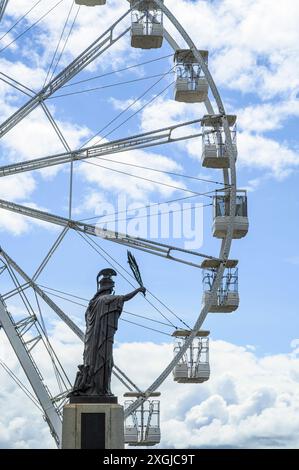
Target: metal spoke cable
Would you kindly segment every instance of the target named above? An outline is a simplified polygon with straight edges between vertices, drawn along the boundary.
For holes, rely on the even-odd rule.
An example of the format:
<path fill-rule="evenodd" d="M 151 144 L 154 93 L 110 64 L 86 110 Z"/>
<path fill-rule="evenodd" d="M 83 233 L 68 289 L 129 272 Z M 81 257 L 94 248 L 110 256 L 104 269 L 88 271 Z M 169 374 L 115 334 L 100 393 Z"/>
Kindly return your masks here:
<path fill-rule="evenodd" d="M 41 339 L 49 354 L 54 368 L 54 371 L 57 370 L 59 374 L 60 378 L 63 382 L 64 386 L 67 387 L 66 382 L 65 384 L 64 378 L 70 386 L 70 382 L 56 354 L 51 345 L 47 336 L 47 332 L 43 328 L 39 321 L 36 317 L 35 312 L 29 300 L 21 286 L 18 280 L 11 267 L 7 264 L 7 268 L 11 278 L 15 286 L 15 287 L 19 289 L 19 294 L 28 313 L 30 317 L 35 318 L 35 326 L 37 331 L 40 335 Z M 55 361 L 53 363 L 53 356 L 55 356 L 56 360 L 60 367 L 61 371 L 57 368 Z M 61 374 L 62 371 L 63 377 Z"/>
<path fill-rule="evenodd" d="M 47 74 L 45 78 L 44 83 L 42 88 L 44 88 L 47 82 L 49 76 L 55 59 L 58 52 L 58 50 L 62 41 L 63 36 L 68 22 L 73 8 L 74 6 L 74 1 L 73 1 L 69 10 L 65 21 L 59 39 L 50 64 L 48 69 Z"/>
<path fill-rule="evenodd" d="M 67 35 L 63 46 L 57 59 L 55 66 L 53 70 L 49 81 L 51 81 L 55 73 L 60 62 L 62 56 L 70 37 L 73 30 L 79 13 L 81 6 L 78 6 L 77 11 L 73 20 L 71 26 Z"/>
<path fill-rule="evenodd" d="M 1 53 L 9 47 L 25 34 L 33 28 L 39 23 L 49 14 L 60 4 L 65 0 L 59 0 L 56 4 L 41 17 L 24 31 L 14 38 L 11 42 L 1 49 L 0 48 L 0 53 Z"/>
<path fill-rule="evenodd" d="M 185 188 L 157 181 L 150 178 L 148 178 L 133 174 L 112 168 L 102 165 L 91 162 L 86 160 L 82 160 L 81 163 L 82 163 L 98 167 L 109 170 L 113 172 L 114 172 L 126 175 L 134 178 L 139 179 L 146 181 L 163 186 L 165 186 L 174 189 L 186 192 L 191 193 L 198 196 L 201 195 L 201 194 L 192 190 Z"/>
<path fill-rule="evenodd" d="M 144 92 L 138 97 L 131 102 L 126 108 L 119 113 L 117 115 L 95 134 L 85 142 L 84 142 L 80 148 L 84 147 L 92 140 L 97 136 L 99 135 L 118 119 L 120 117 L 130 109 L 138 102 L 150 91 L 165 77 L 162 76 Z M 102 140 L 108 135 L 110 135 L 111 132 L 100 138 L 94 145 L 98 143 Z M 171 72 L 174 68 L 173 66 L 167 73 L 167 74 Z"/>
<path fill-rule="evenodd" d="M 80 237 L 84 239 L 86 243 L 88 243 L 91 248 L 95 251 L 108 263 L 113 266 L 120 276 L 124 279 L 135 289 L 135 285 L 124 275 L 115 267 L 115 265 L 119 266 L 123 271 L 135 280 L 135 278 L 116 260 L 106 251 L 100 246 L 90 237 L 79 232 L 76 232 Z M 168 321 L 169 325 L 176 329 L 178 328 L 146 297 L 145 298 L 146 302 L 150 304 L 164 319 Z M 115 263 L 114 267 L 112 263 Z M 110 260 L 106 258 L 110 258 Z"/>
<path fill-rule="evenodd" d="M 113 261 L 115 265 L 119 266 L 127 275 L 135 281 L 134 276 L 120 263 L 107 252 L 94 240 L 88 235 L 85 236 L 89 239 L 85 241 L 91 246 L 93 244 L 102 251 Z M 183 324 L 189 328 L 187 329 L 191 329 L 190 326 L 168 307 L 156 296 L 147 288 L 147 292 L 156 300 L 163 306 L 178 320 Z M 179 328 L 173 324 L 147 297 L 143 298 L 157 311 L 162 315 L 164 319 L 166 319 L 175 329 Z M 116 270 L 131 286 L 135 288 L 134 284 L 128 279 L 114 266 Z M 84 238 L 84 235 L 79 232 L 75 232 L 79 235 Z M 101 253 L 99 253 L 107 262 L 111 264 Z M 93 248 L 97 253 L 98 251 L 93 245 Z"/>
<path fill-rule="evenodd" d="M 175 82 L 176 81 L 173 81 L 165 87 L 161 92 L 155 95 L 152 99 L 142 106 L 127 118 L 117 126 L 110 131 L 106 134 L 100 139 L 99 139 L 95 142 L 95 146 L 97 144 L 107 137 L 113 133 L 125 124 L 134 117 L 140 112 L 141 112 L 148 106 L 153 103 L 156 99 L 164 94 Z M 162 76 L 159 81 L 163 79 L 165 77 L 163 76 Z"/>
<path fill-rule="evenodd" d="M 26 18 L 31 11 L 40 3 L 41 3 L 42 0 L 38 0 L 31 8 L 16 21 L 5 33 L 5 34 L 0 37 L 0 41 L 16 27 L 22 20 Z"/>
<path fill-rule="evenodd" d="M 39 410 L 39 411 L 43 413 L 43 410 L 38 401 L 35 397 L 30 391 L 13 372 L 0 358 L 0 364 L 2 367 L 12 379 L 21 389 L 25 394 L 33 403 Z"/>
<path fill-rule="evenodd" d="M 88 302 L 89 300 L 85 298 L 63 291 L 47 286 L 40 284 L 38 284 L 38 286 L 44 289 L 46 289 L 63 294 L 80 300 Z M 79 305 L 85 306 L 87 305 L 83 304 L 85 305 L 81 304 Z"/>
<path fill-rule="evenodd" d="M 173 53 L 168 55 L 162 56 L 162 57 L 150 60 L 137 64 L 136 64 L 120 69 L 109 72 L 99 75 L 85 79 L 78 81 L 66 84 L 61 87 L 61 89 L 83 83 L 91 81 L 96 79 L 105 77 L 118 73 L 125 71 L 145 65 L 151 63 L 156 62 L 162 60 L 166 58 L 173 57 Z"/>
<path fill-rule="evenodd" d="M 37 295 L 36 291 L 34 291 L 37 306 L 39 313 L 39 314 L 41 321 L 41 326 L 45 336 L 47 344 L 47 346 L 45 345 L 50 357 L 53 369 L 56 379 L 60 393 L 64 392 L 63 391 L 62 384 L 60 379 L 60 375 L 53 356 L 53 351 L 51 346 L 49 340 L 46 328 L 41 309 L 39 301 Z"/>
<path fill-rule="evenodd" d="M 87 89 L 79 90 L 72 92 L 56 95 L 51 96 L 47 99 L 53 99 L 65 97 L 75 95 L 92 92 L 101 90 L 118 86 L 134 83 L 151 79 L 164 76 L 170 74 L 172 74 L 172 72 L 168 72 L 166 73 L 156 74 L 154 75 L 138 78 L 120 82 L 118 82 L 110 84 L 92 88 Z"/>

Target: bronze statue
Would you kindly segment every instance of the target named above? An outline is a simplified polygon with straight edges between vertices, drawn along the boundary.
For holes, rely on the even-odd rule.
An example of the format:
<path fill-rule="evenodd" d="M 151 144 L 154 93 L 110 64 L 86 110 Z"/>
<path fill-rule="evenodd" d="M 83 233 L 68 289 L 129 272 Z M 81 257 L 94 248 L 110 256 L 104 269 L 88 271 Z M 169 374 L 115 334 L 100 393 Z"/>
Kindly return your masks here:
<path fill-rule="evenodd" d="M 126 295 L 114 295 L 114 282 L 111 277 L 118 274 L 112 269 L 108 268 L 100 271 L 97 277 L 97 292 L 89 303 L 85 316 L 86 322 L 86 330 L 84 344 L 83 365 L 78 366 L 78 371 L 73 389 L 69 396 L 73 399 L 76 397 L 109 397 L 113 397 L 110 387 L 113 364 L 113 346 L 114 336 L 118 327 L 118 321 L 122 311 L 125 302 L 131 299 L 141 291 L 145 295 L 146 289 L 141 287 Z"/>

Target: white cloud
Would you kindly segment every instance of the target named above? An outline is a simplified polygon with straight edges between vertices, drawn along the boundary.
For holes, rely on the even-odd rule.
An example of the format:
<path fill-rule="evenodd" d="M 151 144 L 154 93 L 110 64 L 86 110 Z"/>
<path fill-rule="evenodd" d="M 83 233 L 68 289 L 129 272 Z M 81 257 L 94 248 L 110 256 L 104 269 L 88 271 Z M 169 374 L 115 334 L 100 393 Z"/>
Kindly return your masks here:
<path fill-rule="evenodd" d="M 214 2 L 208 2 L 199 0 L 192 3 L 189 1 L 169 0 L 168 5 L 170 10 L 174 12 L 197 46 L 201 49 L 208 49 L 211 54 L 210 67 L 217 84 L 229 88 L 258 94 L 261 98 L 272 97 L 278 94 L 287 95 L 299 86 L 298 71 L 298 46 L 299 42 L 298 21 L 299 12 L 295 0 L 286 0 L 282 9 L 279 3 L 274 3 L 269 0 L 226 0 Z M 195 18 L 200 18 L 200 28 L 195 28 Z"/>
<path fill-rule="evenodd" d="M 251 134 L 246 132 L 241 132 L 238 136 L 238 161 L 243 165 L 249 167 L 258 168 L 266 171 L 267 174 L 279 179 L 283 178 L 289 175 L 294 168 L 298 167 L 299 163 L 299 157 L 297 153 L 284 144 L 280 144 L 275 140 L 258 135 Z"/>
<path fill-rule="evenodd" d="M 286 120 L 291 117 L 299 117 L 299 101 L 295 99 L 291 99 L 286 101 L 279 101 L 249 106 L 236 111 L 238 118 L 238 127 L 242 130 L 249 132 L 253 132 L 262 133 L 278 129 L 283 128 Z"/>
<path fill-rule="evenodd" d="M 244 166 L 260 170 L 263 174 L 249 182 L 248 186 L 254 189 L 266 177 L 273 177 L 279 179 L 286 177 L 299 165 L 299 157 L 297 151 L 289 147 L 287 142 L 279 142 L 272 138 L 265 136 L 264 133 L 268 131 L 281 128 L 288 118 L 299 114 L 298 100 L 249 106 L 237 111 L 239 132 L 237 136 L 238 154 L 238 163 Z M 141 116 L 141 128 L 145 131 L 158 128 L 161 121 L 166 125 L 173 125 L 179 122 L 189 121 L 201 117 L 204 113 L 199 114 L 199 106 L 191 107 L 183 103 L 177 103 L 171 100 L 159 99 L 157 102 L 145 108 Z M 178 148 L 190 156 L 200 160 L 202 151 L 201 137 L 177 143 Z M 196 132 L 199 132 L 199 125 L 196 126 Z"/>

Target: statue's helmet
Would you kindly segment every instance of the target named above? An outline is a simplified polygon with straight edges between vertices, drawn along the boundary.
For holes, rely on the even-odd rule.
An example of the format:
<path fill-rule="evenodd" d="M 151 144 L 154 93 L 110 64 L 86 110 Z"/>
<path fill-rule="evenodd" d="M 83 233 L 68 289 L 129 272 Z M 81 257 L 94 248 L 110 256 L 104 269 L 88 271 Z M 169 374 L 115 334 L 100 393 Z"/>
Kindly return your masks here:
<path fill-rule="evenodd" d="M 100 293 L 107 290 L 113 289 L 113 288 L 115 284 L 112 278 L 112 276 L 116 276 L 117 274 L 115 270 L 110 268 L 105 268 L 107 269 L 103 269 L 98 273 L 97 278 L 97 288 L 99 293 Z"/>

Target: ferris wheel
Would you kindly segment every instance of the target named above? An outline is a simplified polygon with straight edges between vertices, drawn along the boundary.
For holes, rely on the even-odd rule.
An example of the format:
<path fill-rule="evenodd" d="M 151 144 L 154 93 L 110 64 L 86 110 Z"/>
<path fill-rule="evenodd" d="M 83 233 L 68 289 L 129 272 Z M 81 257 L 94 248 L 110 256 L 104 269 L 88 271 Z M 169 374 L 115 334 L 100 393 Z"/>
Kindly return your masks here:
<path fill-rule="evenodd" d="M 0 295 L 0 326 L 5 333 L 29 381 L 34 393 L 23 384 L 4 363 L 0 363 L 42 412 L 58 447 L 61 445 L 62 412 L 71 384 L 55 349 L 51 344 L 43 314 L 43 304 L 53 312 L 83 341 L 84 332 L 52 297 L 59 297 L 79 304 L 83 301 L 78 292 L 73 296 L 61 290 L 41 285 L 39 279 L 58 247 L 62 250 L 66 233 L 74 231 L 123 276 L 128 278 L 129 274 L 111 254 L 114 246 L 145 252 L 153 263 L 156 256 L 174 264 L 178 263 L 203 271 L 203 296 L 201 310 L 190 327 L 184 319 L 176 316 L 181 325 L 170 332 L 175 344 L 173 359 L 146 389 L 139 389 L 136 377 L 130 377 L 115 364 L 113 373 L 125 389 L 125 443 L 134 446 L 151 446 L 159 443 L 161 438 L 160 427 L 159 388 L 170 374 L 178 384 L 201 384 L 210 378 L 209 353 L 209 331 L 201 329 L 209 312 L 227 313 L 235 311 L 239 305 L 237 260 L 230 258 L 232 241 L 246 236 L 249 229 L 246 191 L 237 189 L 236 168 L 237 153 L 236 116 L 226 114 L 221 98 L 208 67 L 208 51 L 198 49 L 179 21 L 162 0 L 123 0 L 128 9 L 70 64 L 56 74 L 60 49 L 63 53 L 62 34 L 43 87 L 37 93 L 22 82 L 22 77 L 13 78 L 2 71 L 0 79 L 27 97 L 23 105 L 0 125 L 1 139 L 38 107 L 42 110 L 63 146 L 64 152 L 0 166 L 0 178 L 62 165 L 69 165 L 69 208 L 68 217 L 1 199 L 0 204 L 1 209 L 62 227 L 61 232 L 33 274 L 28 274 L 2 246 L 0 250 L 0 278 L 7 277 L 13 285 Z M 76 220 L 73 214 L 74 170 L 79 162 L 100 162 L 103 167 L 112 161 L 109 157 L 129 151 L 165 146 L 193 139 L 202 140 L 201 166 L 209 171 L 220 170 L 223 180 L 208 196 L 212 199 L 213 213 L 212 236 L 220 242 L 219 252 L 206 254 L 153 240 L 112 231 L 84 220 Z M 98 134 L 101 141 L 75 149 L 71 148 L 64 135 L 64 131 L 53 117 L 47 103 L 58 91 L 71 84 L 73 79 L 89 65 L 98 59 L 123 38 L 130 42 L 131 47 L 144 53 L 149 50 L 156 52 L 167 43 L 174 61 L 171 71 L 174 80 L 162 91 L 171 92 L 175 103 L 188 103 L 199 110 L 197 119 L 112 140 L 101 130 Z M 44 381 L 42 367 L 39 363 L 39 352 L 42 348 L 47 352 L 56 380 L 55 386 Z M 109 9 L 109 0 L 75 0 L 70 7 L 79 9 L 91 7 Z M 23 303 L 23 316 L 17 317 L 10 309 L 9 302 L 17 297 Z M 0 2 L 0 20 L 4 18 L 8 0 Z M 98 237 L 105 240 L 103 247 L 94 242 Z M 166 25 L 171 25 L 175 35 L 169 33 Z M 168 71 L 160 76 L 159 82 L 169 75 Z M 76 15 L 66 40 L 68 40 L 77 16 Z M 175 314 L 164 303 L 167 313 Z M 133 176 L 114 167 L 114 171 Z M 145 106 L 162 94 L 158 93 Z M 204 104 L 206 112 L 199 111 Z M 156 296 L 152 296 L 153 302 L 159 300 Z M 155 302 L 151 306 L 159 310 Z M 66 21 L 71 22 L 70 13 Z"/>

